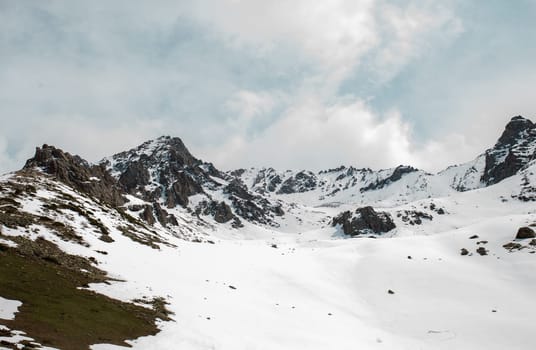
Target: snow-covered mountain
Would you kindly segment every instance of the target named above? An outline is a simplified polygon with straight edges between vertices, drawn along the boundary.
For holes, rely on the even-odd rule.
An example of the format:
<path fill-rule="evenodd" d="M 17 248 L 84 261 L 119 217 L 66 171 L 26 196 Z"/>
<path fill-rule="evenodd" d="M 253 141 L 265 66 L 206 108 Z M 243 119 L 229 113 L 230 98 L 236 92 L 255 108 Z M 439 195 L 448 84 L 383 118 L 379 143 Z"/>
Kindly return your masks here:
<path fill-rule="evenodd" d="M 398 205 L 420 199 L 448 195 L 455 192 L 466 191 L 484 187 L 497 183 L 517 173 L 536 158 L 536 125 L 527 119 L 517 116 L 510 121 L 495 145 L 467 163 L 451 166 L 435 175 L 409 166 L 401 165 L 395 168 L 376 171 L 367 168 L 341 167 L 315 172 L 305 170 L 299 171 L 277 171 L 273 168 L 249 169 L 240 169 L 229 174 L 239 176 L 246 186 L 253 192 L 266 195 L 270 198 L 318 206 L 345 204 L 374 204 L 384 206 Z"/>
<path fill-rule="evenodd" d="M 408 166 L 379 170 L 347 166 L 321 171 L 281 171 L 269 168 L 222 171 L 192 155 L 179 138 L 164 136 L 93 164 L 52 146 L 42 145 L 21 170 L 0 177 L 0 348 L 51 347 L 66 349 L 112 349 L 126 342 L 138 349 L 417 349 L 531 349 L 534 303 L 536 239 L 530 238 L 536 218 L 536 125 L 526 118 L 513 117 L 494 146 L 470 161 L 433 174 Z"/>

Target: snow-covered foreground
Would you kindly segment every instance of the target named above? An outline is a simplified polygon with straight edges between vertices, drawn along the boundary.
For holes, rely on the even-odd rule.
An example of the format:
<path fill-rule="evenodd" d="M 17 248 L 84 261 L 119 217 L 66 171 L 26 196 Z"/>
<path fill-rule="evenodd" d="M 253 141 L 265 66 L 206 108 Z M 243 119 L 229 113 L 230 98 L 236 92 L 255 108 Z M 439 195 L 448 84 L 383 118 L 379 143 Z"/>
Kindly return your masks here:
<path fill-rule="evenodd" d="M 161 252 L 137 245 L 134 250 L 130 240 L 119 237 L 116 246 L 126 249 L 122 254 L 115 252 L 106 256 L 102 267 L 129 281 L 108 286 L 93 286 L 99 291 L 126 300 L 145 295 L 160 295 L 168 297 L 175 321 L 161 324 L 162 332 L 154 337 L 141 338 L 133 342 L 135 349 L 462 349 L 531 349 L 532 330 L 536 312 L 536 277 L 533 272 L 536 267 L 536 255 L 526 250 L 510 253 L 501 246 L 511 240 L 516 228 L 534 219 L 534 215 L 513 215 L 508 217 L 491 218 L 462 229 L 426 236 L 401 237 L 388 239 L 330 239 L 333 229 L 312 233 L 317 239 L 307 241 L 308 232 L 298 235 L 275 234 L 275 240 L 218 240 L 215 245 L 178 242 L 178 248 L 164 248 Z M 486 240 L 489 256 L 475 254 L 476 241 Z M 461 257 L 460 249 L 465 247 L 474 255 Z M 111 349 L 117 347 L 97 344 L 93 349 Z M 477 240 L 468 239 L 474 232 L 480 236 Z M 326 239 L 318 239 L 323 233 Z"/>
<path fill-rule="evenodd" d="M 509 251 L 502 246 L 513 240 L 519 227 L 536 224 L 536 208 L 533 203 L 516 199 L 524 176 L 534 183 L 534 169 L 530 168 L 525 175 L 516 175 L 490 187 L 383 207 L 377 208 L 391 212 L 398 227 L 381 238 L 345 238 L 338 229 L 327 225 L 329 217 L 354 206 L 347 204 L 336 207 L 296 207 L 304 223 L 293 222 L 280 232 L 248 223 L 238 231 L 229 225 L 216 226 L 203 232 L 204 243 L 194 243 L 177 238 L 166 231 L 153 231 L 167 243 L 155 249 L 126 237 L 116 228 L 123 223 L 117 213 L 61 185 L 57 187 L 108 227 L 112 243 L 101 240 L 99 231 L 88 229 L 88 219 L 71 210 L 65 215 L 54 214 L 56 220 L 69 221 L 87 244 L 62 240 L 45 226 L 33 226 L 24 231 L 2 227 L 5 236 L 22 235 L 35 240 L 39 235 L 57 244 L 66 252 L 93 258 L 101 269 L 124 282 L 90 285 L 93 289 L 109 296 L 127 301 L 140 298 L 165 297 L 175 322 L 160 322 L 160 334 L 130 341 L 135 349 L 216 349 L 220 350 L 265 349 L 533 349 L 533 326 L 536 319 L 536 247 L 523 240 L 524 249 Z M 37 215 L 52 214 L 43 210 L 45 201 L 58 196 L 54 191 L 39 189 L 35 195 L 20 202 L 22 210 Z M 398 217 L 397 212 L 422 209 L 433 216 L 433 220 L 424 219 L 421 225 L 411 226 Z M 91 347 L 97 350 L 119 348 L 102 344 Z M 441 215 L 431 209 L 431 203 L 445 211 Z M 307 223 L 318 217 L 325 219 L 312 226 Z M 482 256 L 475 251 L 482 247 L 488 254 Z M 462 247 L 470 253 L 464 256 L 460 254 Z"/>

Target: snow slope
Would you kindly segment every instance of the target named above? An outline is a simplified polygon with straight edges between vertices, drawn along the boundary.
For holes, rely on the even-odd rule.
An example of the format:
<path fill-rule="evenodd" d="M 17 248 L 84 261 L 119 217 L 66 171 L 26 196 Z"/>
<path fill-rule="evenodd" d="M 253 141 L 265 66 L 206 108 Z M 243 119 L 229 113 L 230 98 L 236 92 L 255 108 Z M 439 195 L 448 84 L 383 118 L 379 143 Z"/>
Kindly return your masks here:
<path fill-rule="evenodd" d="M 429 198 L 387 208 L 393 214 L 400 210 L 414 209 L 427 210 L 432 202 L 446 211 L 444 215 L 434 214 L 432 220 L 413 226 L 396 219 L 398 228 L 385 239 L 363 238 L 345 239 L 336 228 L 328 226 L 307 231 L 286 232 L 249 224 L 239 231 L 222 225 L 209 232 L 205 243 L 187 242 L 168 232 L 159 250 L 137 242 L 114 229 L 120 218 L 65 187 L 60 190 L 81 201 L 111 230 L 112 244 L 100 240 L 97 234 L 83 234 L 87 246 L 60 239 L 46 228 L 36 227 L 27 233 L 3 227 L 3 235 L 42 236 L 56 243 L 65 251 L 98 259 L 100 268 L 127 282 L 116 282 L 111 285 L 95 284 L 91 288 L 112 297 L 127 300 L 144 297 L 163 296 L 169 300 L 174 322 L 161 322 L 159 335 L 129 341 L 135 349 L 412 349 L 531 349 L 536 303 L 534 299 L 536 258 L 534 246 L 510 252 L 501 246 L 513 240 L 518 227 L 536 223 L 535 204 L 513 198 L 520 190 L 520 185 L 535 169 L 534 164 L 522 173 L 491 187 L 434 198 Z M 39 189 L 36 196 L 23 202 L 23 210 L 42 214 L 41 200 L 53 198 L 55 193 Z M 84 219 L 72 212 L 71 219 L 82 233 L 85 229 Z M 94 345 L 92 349 L 117 349 L 116 345 Z M 481 256 L 475 252 L 482 245 L 489 255 Z M 460 256 L 460 248 L 467 248 L 470 255 Z M 476 234 L 479 239 L 468 239 Z"/>
<path fill-rule="evenodd" d="M 175 321 L 159 323 L 160 334 L 129 341 L 134 349 L 233 349 L 397 349 L 532 349 L 536 304 L 536 240 L 514 240 L 518 227 L 536 226 L 536 141 L 536 126 L 520 116 L 511 121 L 496 145 L 470 162 L 433 174 L 405 166 L 377 171 L 343 167 L 317 173 L 252 169 L 223 173 L 190 155 L 180 139 L 165 137 L 104 160 L 104 164 L 127 191 L 125 205 L 115 207 L 71 187 L 36 168 L 0 177 L 0 213 L 8 214 L 14 210 L 39 218 L 48 218 L 73 230 L 66 236 L 40 221 L 26 228 L 1 226 L 0 245 L 14 245 L 11 236 L 42 237 L 57 244 L 62 250 L 94 260 L 117 281 L 110 284 L 91 284 L 90 289 L 124 301 L 164 296 Z M 391 214 L 397 228 L 381 236 L 349 238 L 330 221 L 337 214 L 366 204 Z M 144 210 L 156 214 L 158 206 L 164 207 L 177 224 L 143 221 Z M 0 306 L 7 317 L 13 317 L 13 304 L 0 298 Z M 109 344 L 95 344 L 92 349 L 118 349 Z"/>

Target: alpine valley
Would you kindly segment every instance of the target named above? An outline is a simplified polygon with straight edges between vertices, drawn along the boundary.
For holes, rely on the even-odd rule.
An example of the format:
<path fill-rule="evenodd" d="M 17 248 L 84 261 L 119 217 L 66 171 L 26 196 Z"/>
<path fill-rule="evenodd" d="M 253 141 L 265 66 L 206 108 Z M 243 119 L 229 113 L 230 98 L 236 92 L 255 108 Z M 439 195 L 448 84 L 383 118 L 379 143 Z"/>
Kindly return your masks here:
<path fill-rule="evenodd" d="M 465 164 L 454 165 L 434 174 L 406 165 L 380 170 L 347 166 L 315 172 L 254 168 L 223 171 L 191 154 L 180 138 L 163 136 L 93 164 L 53 146 L 43 144 L 19 171 L 0 176 L 0 349 L 117 349 L 127 346 L 137 349 L 397 349 L 533 349 L 536 308 L 536 123 L 519 116 L 510 119 L 495 145 Z"/>

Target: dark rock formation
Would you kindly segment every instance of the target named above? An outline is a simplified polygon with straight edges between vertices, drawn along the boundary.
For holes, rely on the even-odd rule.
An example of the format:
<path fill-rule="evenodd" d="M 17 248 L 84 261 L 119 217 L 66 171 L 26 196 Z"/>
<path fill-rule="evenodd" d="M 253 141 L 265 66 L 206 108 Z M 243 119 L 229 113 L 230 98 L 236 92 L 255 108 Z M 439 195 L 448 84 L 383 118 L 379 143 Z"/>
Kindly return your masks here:
<path fill-rule="evenodd" d="M 237 215 L 249 221 L 264 224 L 276 225 L 272 220 L 275 215 L 279 216 L 284 214 L 280 205 L 278 204 L 272 204 L 269 200 L 262 196 L 254 194 L 248 191 L 247 187 L 238 179 L 233 179 L 228 185 L 224 187 L 223 191 L 231 201 L 234 210 Z"/>
<path fill-rule="evenodd" d="M 107 204 L 114 206 L 119 206 L 125 203 L 123 193 L 118 185 L 116 180 L 111 176 L 104 166 L 98 165 L 91 165 L 80 157 L 76 155 L 72 155 L 57 148 L 45 144 L 41 148 L 37 147 L 34 157 L 28 160 L 24 167 L 25 170 L 38 168 L 69 186 L 79 191 L 87 194 Z"/>
<path fill-rule="evenodd" d="M 206 207 L 202 214 L 213 216 L 215 221 L 219 223 L 226 223 L 230 221 L 235 218 L 231 208 L 224 202 L 219 202 L 211 201 Z"/>
<path fill-rule="evenodd" d="M 360 191 L 363 192 L 381 189 L 390 184 L 400 180 L 403 176 L 403 175 L 418 171 L 418 170 L 410 166 L 405 166 L 401 165 L 394 169 L 393 173 L 388 177 L 378 181 L 371 183 L 365 187 L 361 188 Z"/>
<path fill-rule="evenodd" d="M 220 202 L 214 206 L 214 217 L 215 221 L 221 223 L 225 223 L 233 219 L 235 217 L 234 216 L 230 207 L 224 202 Z"/>
<path fill-rule="evenodd" d="M 480 180 L 487 185 L 491 185 L 499 182 L 506 178 L 515 174 L 525 165 L 532 160 L 536 158 L 536 125 L 531 121 L 520 116 L 516 116 L 507 124 L 503 133 L 493 148 L 486 151 L 485 157 L 485 170 Z"/>
<path fill-rule="evenodd" d="M 201 185 L 189 175 L 184 172 L 179 172 L 181 173 L 176 174 L 176 180 L 171 187 L 166 190 L 166 204 L 168 208 L 172 208 L 178 205 L 185 207 L 187 206 L 189 202 L 188 197 L 203 192 Z"/>
<path fill-rule="evenodd" d="M 514 116 L 506 126 L 502 134 L 497 143 L 504 145 L 509 145 L 514 144 L 521 138 L 523 133 L 535 128 L 535 124 L 531 121 L 521 116 Z"/>
<path fill-rule="evenodd" d="M 312 172 L 308 171 L 300 171 L 293 176 L 285 180 L 277 192 L 277 194 L 286 194 L 306 192 L 315 189 L 317 185 L 318 181 L 316 177 Z"/>
<path fill-rule="evenodd" d="M 518 231 L 515 238 L 518 239 L 524 239 L 535 238 L 536 236 L 536 232 L 535 234 L 534 230 L 529 227 L 520 227 Z"/>
<path fill-rule="evenodd" d="M 275 192 L 277 188 L 282 182 L 281 176 L 276 173 L 275 169 L 271 168 L 262 168 L 257 174 L 253 182 L 252 189 L 256 192 L 260 193 L 271 192 Z M 238 178 L 241 174 L 237 176 Z"/>
<path fill-rule="evenodd" d="M 332 220 L 332 226 L 341 225 L 344 233 L 351 236 L 374 233 L 379 234 L 387 232 L 395 228 L 395 226 L 390 215 L 385 212 L 376 212 L 372 207 L 369 206 L 356 209 L 354 213 L 347 211 L 340 214 Z"/>
<path fill-rule="evenodd" d="M 149 205 L 145 205 L 143 208 L 143 210 L 140 214 L 139 217 L 150 225 L 153 225 L 156 221 L 156 220 L 153 214 L 153 207 Z"/>
<path fill-rule="evenodd" d="M 397 212 L 397 217 L 401 218 L 402 221 L 411 225 L 421 225 L 423 219 L 426 220 L 432 221 L 433 220 L 433 216 L 424 212 L 413 210 L 403 210 Z"/>
<path fill-rule="evenodd" d="M 225 194 L 231 195 L 244 200 L 251 200 L 255 197 L 250 193 L 245 185 L 238 180 L 236 179 L 229 182 L 229 183 L 223 190 Z"/>
<path fill-rule="evenodd" d="M 160 204 L 155 202 L 153 205 L 154 212 L 158 221 L 161 225 L 167 227 L 165 226 L 172 225 L 177 226 L 178 224 L 176 217 L 174 215 L 170 214 L 164 209 L 160 206 Z"/>
<path fill-rule="evenodd" d="M 128 164 L 124 172 L 120 176 L 118 180 L 119 182 L 127 192 L 131 192 L 139 186 L 149 184 L 150 176 L 148 170 L 144 167 L 142 163 L 138 161 L 133 162 Z"/>
<path fill-rule="evenodd" d="M 164 198 L 166 206 L 171 208 L 179 205 L 184 207 L 188 206 L 188 196 L 203 192 L 202 184 L 210 181 L 214 187 L 218 185 L 211 180 L 210 176 L 218 176 L 222 175 L 209 163 L 204 163 L 192 156 L 181 140 L 182 139 L 165 136 L 154 140 L 146 142 L 136 148 L 115 155 L 110 159 L 104 160 L 101 164 L 113 171 L 124 190 L 132 194 L 138 195 L 146 201 L 154 202 Z"/>

